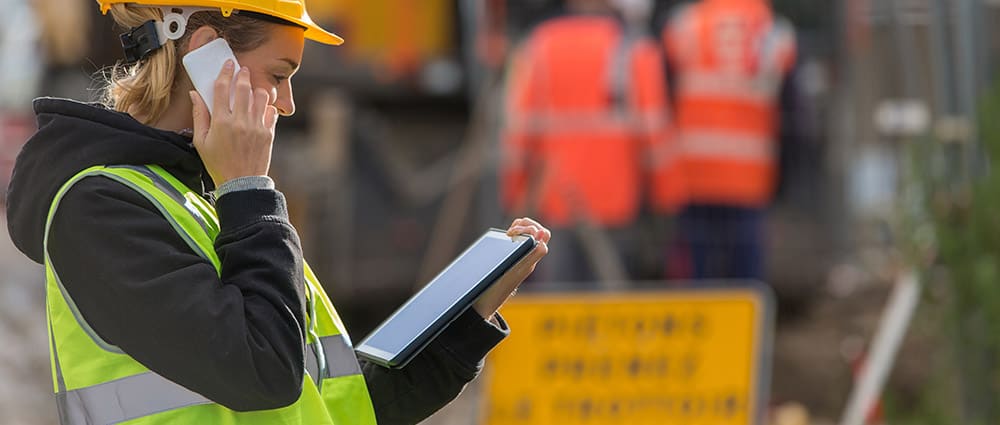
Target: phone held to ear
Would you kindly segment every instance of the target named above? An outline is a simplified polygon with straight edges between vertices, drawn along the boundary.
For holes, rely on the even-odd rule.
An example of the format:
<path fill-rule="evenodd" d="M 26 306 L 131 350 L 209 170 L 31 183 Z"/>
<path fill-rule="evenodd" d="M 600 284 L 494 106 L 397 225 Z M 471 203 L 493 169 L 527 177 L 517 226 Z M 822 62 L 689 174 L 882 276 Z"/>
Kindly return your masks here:
<path fill-rule="evenodd" d="M 195 88 L 206 104 L 211 114 L 214 103 L 214 84 L 227 60 L 232 60 L 235 65 L 235 70 L 241 69 L 228 43 L 223 38 L 218 38 L 190 52 L 182 58 L 182 62 Z M 229 103 L 232 105 L 232 95 Z M 234 71 L 234 84 L 236 75 Z"/>

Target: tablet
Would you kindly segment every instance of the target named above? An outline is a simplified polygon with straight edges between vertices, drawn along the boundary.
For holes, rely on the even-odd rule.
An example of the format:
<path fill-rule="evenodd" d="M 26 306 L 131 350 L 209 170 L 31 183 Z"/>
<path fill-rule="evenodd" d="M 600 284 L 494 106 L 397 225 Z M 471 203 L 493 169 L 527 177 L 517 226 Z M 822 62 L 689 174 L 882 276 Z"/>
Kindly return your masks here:
<path fill-rule="evenodd" d="M 535 242 L 532 237 L 525 235 L 509 237 L 504 230 L 490 229 L 470 246 L 421 290 L 407 301 L 369 335 L 357 345 L 356 352 L 362 357 L 382 366 L 392 368 L 402 368 L 456 318 L 472 305 L 478 297 L 500 277 L 534 248 Z"/>

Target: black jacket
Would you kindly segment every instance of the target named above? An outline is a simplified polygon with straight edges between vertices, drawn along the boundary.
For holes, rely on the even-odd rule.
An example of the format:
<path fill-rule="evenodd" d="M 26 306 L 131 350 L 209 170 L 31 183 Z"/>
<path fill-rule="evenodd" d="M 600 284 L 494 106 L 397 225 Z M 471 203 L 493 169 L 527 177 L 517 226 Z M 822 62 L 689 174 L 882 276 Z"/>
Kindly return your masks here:
<path fill-rule="evenodd" d="M 152 370 L 224 406 L 241 411 L 271 409 L 291 404 L 299 397 L 303 376 L 305 307 L 302 254 L 297 233 L 288 220 L 283 194 L 273 190 L 254 190 L 229 193 L 216 202 L 222 230 L 214 245 L 223 265 L 220 279 L 213 265 L 193 252 L 153 205 L 140 194 L 106 177 L 88 177 L 69 189 L 54 217 L 49 242 L 50 258 L 66 289 L 85 319 L 104 341 L 119 347 Z M 66 181 L 81 170 L 94 165 L 161 165 L 194 191 L 207 195 L 213 187 L 189 138 L 142 125 L 127 115 L 98 106 L 57 99 L 38 99 L 34 105 L 40 128 L 19 154 L 8 193 L 8 225 L 12 240 L 25 255 L 42 263 L 44 224 L 55 193 Z M 495 327 L 471 310 L 456 321 L 403 370 L 396 371 L 361 362 L 380 424 L 417 423 L 453 399 L 480 371 L 483 357 L 506 335 L 506 330 Z"/>

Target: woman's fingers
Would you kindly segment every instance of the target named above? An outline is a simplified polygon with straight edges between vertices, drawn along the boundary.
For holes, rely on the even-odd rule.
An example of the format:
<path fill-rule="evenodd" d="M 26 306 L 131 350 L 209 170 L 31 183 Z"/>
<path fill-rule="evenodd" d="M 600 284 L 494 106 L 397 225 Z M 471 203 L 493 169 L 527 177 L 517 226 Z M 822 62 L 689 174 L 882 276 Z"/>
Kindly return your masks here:
<path fill-rule="evenodd" d="M 234 60 L 227 60 L 214 83 L 213 106 L 213 113 L 217 115 L 227 115 L 231 111 L 231 107 L 230 103 L 235 66 Z"/>
<path fill-rule="evenodd" d="M 547 255 L 548 251 L 547 244 L 546 242 L 538 241 L 535 247 L 529 254 L 526 258 L 528 260 L 526 264 L 530 264 L 531 270 L 533 270 L 536 263 L 540 261 L 543 257 Z"/>
<path fill-rule="evenodd" d="M 551 231 L 550 231 L 535 220 L 528 218 L 520 218 L 515 220 L 514 220 L 507 232 L 507 234 L 512 236 L 520 234 L 529 234 L 537 241 L 545 243 L 549 242 L 551 238 Z"/>
<path fill-rule="evenodd" d="M 238 71 L 236 80 L 232 111 L 237 118 L 247 118 L 246 116 L 251 110 L 251 105 L 254 95 L 250 79 L 250 72 L 248 68 L 243 68 Z"/>
<path fill-rule="evenodd" d="M 529 256 L 534 259 L 535 262 L 537 262 L 543 258 L 548 253 L 547 242 L 538 242 L 533 250 Z"/>
<path fill-rule="evenodd" d="M 215 83 L 216 93 L 213 102 L 213 115 L 207 119 L 207 111 L 203 111 L 197 103 L 199 99 L 192 94 L 193 111 L 196 127 L 195 144 L 208 171 L 217 185 L 238 177 L 267 175 L 269 169 L 275 128 L 279 115 L 276 108 L 271 104 L 267 90 L 254 90 L 250 71 L 247 67 L 235 73 L 233 63 L 229 61 Z"/>
<path fill-rule="evenodd" d="M 272 105 L 267 105 L 265 108 L 264 119 L 264 123 L 265 127 L 269 130 L 272 136 L 274 135 L 277 122 L 279 117 L 279 113 L 276 107 Z"/>
<path fill-rule="evenodd" d="M 535 248 L 517 263 L 480 297 L 474 305 L 475 311 L 485 318 L 491 317 L 518 288 L 534 270 L 538 262 L 548 253 L 547 242 L 551 234 L 548 230 L 533 220 L 527 221 L 519 218 L 508 231 L 508 235 L 521 234 L 531 234 L 536 240 Z"/>
<path fill-rule="evenodd" d="M 269 97 L 267 91 L 263 89 L 257 89 L 253 91 L 253 99 L 251 109 L 251 117 L 255 122 L 259 122 L 266 128 L 270 128 L 266 115 Z"/>
<path fill-rule="evenodd" d="M 548 252 L 547 244 L 551 239 L 551 231 L 533 219 L 525 217 L 514 220 L 507 232 L 511 236 L 526 234 L 532 236 L 536 242 L 535 248 L 520 263 L 519 272 L 523 272 L 525 276 L 533 271 L 536 263 L 542 259 Z"/>

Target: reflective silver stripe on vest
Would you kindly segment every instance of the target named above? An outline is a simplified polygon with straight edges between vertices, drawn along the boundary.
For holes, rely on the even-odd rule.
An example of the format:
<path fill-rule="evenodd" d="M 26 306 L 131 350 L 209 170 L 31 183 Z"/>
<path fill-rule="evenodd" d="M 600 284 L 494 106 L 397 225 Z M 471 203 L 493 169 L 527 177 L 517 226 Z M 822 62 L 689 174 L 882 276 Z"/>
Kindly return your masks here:
<path fill-rule="evenodd" d="M 362 373 L 353 348 L 342 335 L 322 337 L 320 341 L 329 364 L 324 379 L 360 374 Z"/>
<path fill-rule="evenodd" d="M 748 76 L 730 74 L 724 71 L 714 71 L 702 69 L 696 69 L 681 75 L 678 79 L 677 93 L 684 99 L 696 97 L 707 97 L 746 102 L 766 107 L 773 103 L 781 84 L 781 73 L 765 73 L 761 75 Z"/>
<path fill-rule="evenodd" d="M 123 168 L 132 170 L 140 173 L 148 177 L 154 185 L 180 205 L 189 211 L 197 223 L 202 227 L 206 234 L 209 234 L 208 226 L 199 212 L 190 204 L 191 202 L 178 190 L 161 176 L 147 167 L 141 166 L 133 166 L 125 165 L 123 166 L 111 166 L 107 168 Z"/>
<path fill-rule="evenodd" d="M 679 150 L 685 159 L 713 159 L 752 162 L 764 164 L 772 162 L 776 155 L 773 139 L 734 132 L 693 130 L 681 132 Z"/>
<path fill-rule="evenodd" d="M 152 372 L 140 374 L 93 386 L 57 394 L 63 425 L 105 425 L 118 423 L 184 407 L 213 403 L 204 397 Z"/>
<path fill-rule="evenodd" d="M 51 321 L 49 321 L 50 325 L 49 328 L 51 351 L 54 368 L 54 373 L 57 386 L 57 408 L 60 424 L 67 424 L 72 423 L 68 413 L 68 407 L 65 398 L 60 396 L 66 392 L 66 388 L 59 357 L 58 356 L 54 335 L 54 331 L 51 326 Z"/>
<path fill-rule="evenodd" d="M 144 188 L 125 178 L 112 173 L 101 173 L 100 175 L 113 179 L 131 188 L 144 197 L 160 212 L 177 233 L 194 252 L 206 260 L 211 261 L 209 256 L 175 219 L 169 209 Z M 146 167 L 136 166 L 114 166 L 109 168 L 116 168 L 129 169 L 145 175 L 165 194 L 178 202 L 187 209 L 202 228 L 207 228 L 201 217 L 191 212 L 191 208 L 186 203 L 186 198 L 172 186 Z M 120 349 L 117 353 L 123 353 Z"/>
<path fill-rule="evenodd" d="M 55 360 L 55 371 L 58 390 L 56 396 L 62 425 L 103 425 L 114 424 L 187 407 L 214 403 L 205 397 L 187 389 L 153 372 L 148 372 L 84 388 L 67 391 L 54 339 L 52 353 Z M 352 347 L 342 335 L 320 337 L 320 344 L 309 344 L 306 355 L 306 370 L 312 378 L 320 376 L 316 353 L 321 345 L 328 364 L 322 377 L 314 379 L 318 382 L 325 379 L 362 374 Z M 197 222 L 207 231 L 207 224 L 203 222 L 203 218 L 192 209 L 182 194 L 159 175 L 144 167 L 125 166 L 116 168 L 127 168 L 147 175 L 159 189 L 189 210 Z M 168 210 L 160 209 L 180 235 L 201 255 L 206 258 L 199 247 L 173 219 Z M 128 185 L 147 197 L 158 208 L 162 208 L 158 201 L 130 182 L 112 174 L 101 174 Z M 86 325 L 78 316 L 78 323 Z"/>
<path fill-rule="evenodd" d="M 212 401 L 169 380 L 153 372 L 147 372 L 113 381 L 71 391 L 65 391 L 62 386 L 57 396 L 61 424 L 66 425 L 101 425 L 114 424 L 173 410 L 192 406 L 213 403 Z M 327 379 L 362 374 L 353 349 L 341 335 L 321 337 L 320 341 L 327 358 L 331 360 L 326 374 L 320 379 Z M 311 377 L 319 376 L 314 355 L 306 354 L 306 368 Z M 316 344 L 310 344 L 309 350 L 316 349 Z"/>
<path fill-rule="evenodd" d="M 317 356 L 313 355 L 312 351 L 318 348 L 315 344 L 310 344 L 306 357 L 306 370 L 318 385 L 320 380 L 361 374 L 362 372 L 353 348 L 349 345 L 344 337 L 340 335 L 320 337 L 320 342 L 328 364 L 325 373 L 320 377 L 319 368 L 317 364 Z"/>
<path fill-rule="evenodd" d="M 547 136 L 570 134 L 615 135 L 625 132 L 632 133 L 650 133 L 663 129 L 668 123 L 666 110 L 659 109 L 646 111 L 631 111 L 626 114 L 618 114 L 608 110 L 576 111 L 561 111 L 557 112 L 541 110 L 537 110 L 512 113 L 508 118 L 507 126 L 508 132 Z"/>

